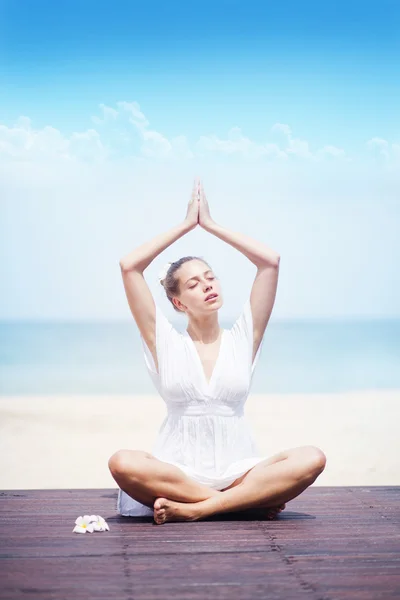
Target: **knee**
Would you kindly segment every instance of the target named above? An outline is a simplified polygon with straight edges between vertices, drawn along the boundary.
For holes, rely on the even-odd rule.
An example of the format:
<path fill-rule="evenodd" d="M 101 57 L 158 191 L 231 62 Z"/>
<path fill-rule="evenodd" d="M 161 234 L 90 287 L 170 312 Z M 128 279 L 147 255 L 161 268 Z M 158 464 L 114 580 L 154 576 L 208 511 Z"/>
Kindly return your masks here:
<path fill-rule="evenodd" d="M 109 458 L 108 463 L 108 467 L 110 471 L 113 475 L 122 475 L 126 470 L 128 465 L 127 450 L 118 450 Z"/>
<path fill-rule="evenodd" d="M 130 476 L 139 475 L 141 471 L 143 460 L 146 457 L 147 453 L 139 451 L 127 450 L 121 449 L 114 453 L 108 460 L 108 467 L 113 476 L 123 476 L 129 473 Z"/>
<path fill-rule="evenodd" d="M 305 448 L 307 455 L 307 466 L 309 473 L 312 477 L 317 477 L 322 473 L 325 468 L 326 462 L 326 456 L 323 451 L 319 448 L 315 446 L 308 446 Z"/>

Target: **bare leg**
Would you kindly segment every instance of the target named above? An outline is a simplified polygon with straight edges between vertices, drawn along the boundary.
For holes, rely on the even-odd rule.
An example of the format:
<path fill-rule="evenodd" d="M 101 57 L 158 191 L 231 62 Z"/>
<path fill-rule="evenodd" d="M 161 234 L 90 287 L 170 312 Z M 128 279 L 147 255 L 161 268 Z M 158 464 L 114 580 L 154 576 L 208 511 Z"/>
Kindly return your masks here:
<path fill-rule="evenodd" d="M 157 523 L 174 520 L 199 520 L 217 513 L 237 511 L 254 508 L 261 504 L 272 507 L 289 501 L 297 496 L 313 483 L 325 468 L 326 458 L 324 454 L 320 449 L 313 446 L 306 446 L 292 449 L 286 458 L 272 464 L 269 460 L 261 462 L 248 472 L 241 483 L 214 496 L 202 501 L 191 503 L 183 503 L 171 501 L 164 497 L 158 498 L 154 504 L 154 517 Z"/>
<path fill-rule="evenodd" d="M 159 497 L 163 497 L 177 501 L 191 503 L 203 500 L 219 495 L 221 491 L 210 488 L 193 480 L 177 467 L 156 458 L 148 452 L 131 450 L 119 450 L 109 459 L 108 464 L 111 473 L 120 488 L 132 498 L 153 509 L 155 500 Z M 268 508 L 260 505 L 260 510 L 264 510 L 264 514 L 272 518 L 279 512 L 285 508 L 284 504 Z M 264 462 L 270 464 L 277 461 L 281 460 L 287 456 L 282 452 L 268 459 Z M 241 482 L 248 473 L 247 472 L 225 489 L 230 489 Z"/>
<path fill-rule="evenodd" d="M 190 478 L 180 469 L 166 462 L 159 460 L 149 453 L 143 451 L 127 450 L 120 450 L 110 457 L 108 464 L 111 473 L 120 488 L 131 497 L 147 506 L 152 508 L 157 497 L 161 496 L 177 501 L 191 503 L 201 501 L 221 494 L 221 492 L 199 483 Z"/>

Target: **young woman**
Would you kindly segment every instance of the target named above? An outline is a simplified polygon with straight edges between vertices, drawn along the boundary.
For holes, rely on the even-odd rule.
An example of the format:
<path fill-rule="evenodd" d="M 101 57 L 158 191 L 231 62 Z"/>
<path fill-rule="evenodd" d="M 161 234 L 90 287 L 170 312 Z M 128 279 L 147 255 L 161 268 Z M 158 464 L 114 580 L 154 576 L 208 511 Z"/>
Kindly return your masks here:
<path fill-rule="evenodd" d="M 324 469 L 327 458 L 319 448 L 312 446 L 297 447 L 285 450 L 271 457 L 260 456 L 244 414 L 244 406 L 248 396 L 255 367 L 258 360 L 265 331 L 275 300 L 279 270 L 279 255 L 265 245 L 239 233 L 227 230 L 213 221 L 202 185 L 196 181 L 183 223 L 139 247 L 119 262 L 129 306 L 141 334 L 146 365 L 155 387 L 167 405 L 167 415 L 163 422 L 151 453 L 139 450 L 120 449 L 109 458 L 108 467 L 119 487 L 117 510 L 123 516 L 152 516 L 157 524 L 179 520 L 200 520 L 216 513 L 234 511 L 263 511 L 267 518 L 273 518 L 294 498 L 311 485 Z M 218 322 L 218 310 L 223 304 L 221 285 L 212 268 L 203 258 L 187 256 L 165 266 L 160 278 L 173 309 L 188 316 L 188 327 L 184 333 L 178 333 L 155 302 L 142 273 L 158 254 L 198 225 L 228 243 L 244 254 L 257 268 L 256 276 L 241 313 L 231 329 L 221 329 Z"/>

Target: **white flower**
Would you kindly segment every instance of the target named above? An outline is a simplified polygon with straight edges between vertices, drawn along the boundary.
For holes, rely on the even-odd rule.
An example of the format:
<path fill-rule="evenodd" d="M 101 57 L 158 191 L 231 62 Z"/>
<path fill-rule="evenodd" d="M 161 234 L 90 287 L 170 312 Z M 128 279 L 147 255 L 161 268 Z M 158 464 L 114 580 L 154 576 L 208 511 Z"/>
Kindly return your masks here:
<path fill-rule="evenodd" d="M 76 526 L 74 527 L 73 532 L 78 533 L 86 533 L 86 531 L 92 533 L 94 530 L 93 524 L 91 523 L 89 515 L 84 515 L 83 517 L 81 516 L 78 517 L 75 522 Z"/>
<path fill-rule="evenodd" d="M 107 523 L 104 518 L 99 515 L 91 515 L 96 518 L 94 518 L 91 524 L 93 525 L 94 529 L 94 531 L 109 531 L 109 527 Z"/>
<path fill-rule="evenodd" d="M 164 265 L 164 266 L 160 271 L 158 275 L 158 276 L 160 283 L 166 276 L 169 268 L 172 263 L 173 262 L 169 262 Z"/>
<path fill-rule="evenodd" d="M 76 525 L 72 532 L 79 533 L 86 533 L 86 531 L 91 533 L 95 531 L 109 531 L 109 527 L 107 523 L 104 518 L 99 515 L 85 515 L 77 518 L 75 522 Z"/>

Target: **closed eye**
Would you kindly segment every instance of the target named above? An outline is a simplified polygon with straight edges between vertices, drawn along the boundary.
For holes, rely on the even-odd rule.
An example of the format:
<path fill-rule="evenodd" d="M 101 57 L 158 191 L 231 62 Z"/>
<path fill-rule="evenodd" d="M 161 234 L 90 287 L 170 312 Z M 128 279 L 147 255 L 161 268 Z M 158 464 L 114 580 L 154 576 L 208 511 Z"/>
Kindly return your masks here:
<path fill-rule="evenodd" d="M 194 289 L 192 288 L 196 287 L 197 283 L 195 283 L 195 284 L 189 287 L 189 289 Z M 210 277 L 206 279 L 212 280 L 216 279 L 214 278 L 216 277 Z"/>

